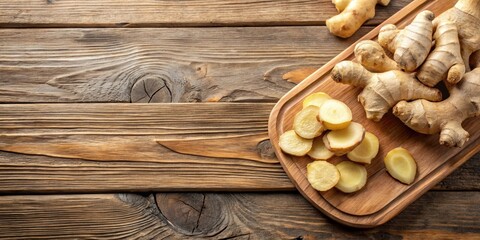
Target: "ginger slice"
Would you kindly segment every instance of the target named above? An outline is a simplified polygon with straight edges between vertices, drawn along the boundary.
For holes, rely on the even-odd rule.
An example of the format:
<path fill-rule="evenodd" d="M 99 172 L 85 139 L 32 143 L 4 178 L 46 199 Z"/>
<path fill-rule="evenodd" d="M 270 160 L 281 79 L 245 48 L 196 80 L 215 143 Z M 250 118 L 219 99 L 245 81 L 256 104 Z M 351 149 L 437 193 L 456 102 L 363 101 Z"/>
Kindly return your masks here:
<path fill-rule="evenodd" d="M 326 100 L 331 99 L 331 97 L 327 94 L 323 92 L 316 92 L 318 93 L 314 93 L 306 97 L 303 102 L 303 108 L 305 108 L 311 105 L 312 105 L 316 106 L 320 108 Z"/>
<path fill-rule="evenodd" d="M 378 153 L 379 149 L 379 141 L 377 137 L 373 134 L 369 132 L 366 132 L 363 141 L 357 147 L 347 154 L 347 157 L 351 160 L 355 162 L 370 164 L 372 159 L 375 158 Z"/>
<path fill-rule="evenodd" d="M 347 128 L 352 120 L 352 113 L 349 107 L 344 103 L 338 100 L 334 99 L 329 99 L 324 102 L 320 108 L 319 117 L 325 127 L 330 130 L 338 130 Z"/>
<path fill-rule="evenodd" d="M 337 168 L 332 164 L 328 162 L 324 161 L 315 161 L 308 164 L 307 167 L 307 179 L 313 188 L 319 191 L 326 191 L 334 187 L 338 182 L 340 178 L 340 174 Z"/>
<path fill-rule="evenodd" d="M 279 145 L 282 150 L 283 151 L 291 155 L 298 156 L 303 156 L 307 154 L 310 150 L 312 147 L 313 140 L 309 139 L 305 139 L 297 135 L 293 129 L 282 134 L 279 139 Z"/>
<path fill-rule="evenodd" d="M 333 156 L 334 156 L 334 153 L 328 150 L 325 145 L 322 138 L 315 138 L 313 141 L 313 145 L 311 150 L 307 153 L 310 157 L 316 160 L 327 160 Z"/>
<path fill-rule="evenodd" d="M 293 128 L 297 134 L 301 137 L 308 139 L 312 139 L 316 137 L 321 135 L 324 130 L 322 123 L 318 120 L 319 108 L 312 105 L 302 110 L 296 114 L 293 123 Z"/>
<path fill-rule="evenodd" d="M 348 161 L 343 161 L 336 165 L 336 167 L 340 174 L 340 179 L 335 186 L 336 188 L 345 193 L 350 193 L 355 192 L 359 190 L 364 187 L 367 181 L 367 172 L 365 167 L 361 165 Z"/>
<path fill-rule="evenodd" d="M 387 170 L 392 177 L 405 184 L 409 184 L 413 183 L 416 175 L 417 169 L 416 163 L 414 159 L 411 155 L 406 149 L 400 147 L 392 150 L 387 154 L 384 160 L 385 165 Z"/>
<path fill-rule="evenodd" d="M 365 132 L 365 128 L 360 124 L 355 122 L 351 122 L 347 128 L 340 130 L 331 131 L 324 135 L 323 139 L 324 143 L 328 150 L 332 151 L 337 155 L 342 155 L 351 151 L 361 143 L 364 138 Z"/>

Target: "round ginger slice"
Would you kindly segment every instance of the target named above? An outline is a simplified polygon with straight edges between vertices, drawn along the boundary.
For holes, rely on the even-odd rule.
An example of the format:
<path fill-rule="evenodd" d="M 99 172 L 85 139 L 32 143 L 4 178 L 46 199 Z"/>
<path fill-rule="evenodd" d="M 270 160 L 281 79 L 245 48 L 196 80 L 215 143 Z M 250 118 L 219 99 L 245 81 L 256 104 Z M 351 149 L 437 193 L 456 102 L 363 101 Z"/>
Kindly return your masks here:
<path fill-rule="evenodd" d="M 379 149 L 379 141 L 377 137 L 373 134 L 369 132 L 366 132 L 364 138 L 360 144 L 347 154 L 347 157 L 351 160 L 355 162 L 370 164 L 372 159 L 376 157 L 378 153 Z"/>
<path fill-rule="evenodd" d="M 355 122 L 351 122 L 347 128 L 340 130 L 331 131 L 324 135 L 323 139 L 324 143 L 328 150 L 335 153 L 337 155 L 341 155 L 345 154 L 349 152 L 355 148 L 361 143 L 364 138 L 365 134 L 365 128 L 360 124 Z"/>
<path fill-rule="evenodd" d="M 398 147 L 388 152 L 384 160 L 385 165 L 388 172 L 392 177 L 403 183 L 408 185 L 414 182 L 415 177 L 417 172 L 417 166 L 415 161 L 411 154 L 405 148 Z"/>
<path fill-rule="evenodd" d="M 282 134 L 279 138 L 279 145 L 282 150 L 283 151 L 288 154 L 295 156 L 303 156 L 307 154 L 310 150 L 312 147 L 313 140 L 309 139 L 305 139 L 297 135 L 293 129 Z"/>
<path fill-rule="evenodd" d="M 343 161 L 336 165 L 336 167 L 340 174 L 340 178 L 338 182 L 335 187 L 341 191 L 345 193 L 350 193 L 355 192 L 359 190 L 364 187 L 367 181 L 367 171 L 365 167 L 359 164 L 354 163 L 349 161 Z"/>
<path fill-rule="evenodd" d="M 352 120 L 352 113 L 349 107 L 344 103 L 338 100 L 334 99 L 328 99 L 322 104 L 320 108 L 319 117 L 325 127 L 330 130 L 338 130 L 346 128 L 349 126 Z"/>
<path fill-rule="evenodd" d="M 293 129 L 300 137 L 308 139 L 312 139 L 316 137 L 321 135 L 324 130 L 324 128 L 320 121 L 317 119 L 319 111 L 319 107 L 311 105 L 296 114 L 293 123 Z"/>
<path fill-rule="evenodd" d="M 335 186 L 338 182 L 340 178 L 340 174 L 337 168 L 332 164 L 328 162 L 324 161 L 315 161 L 308 164 L 307 167 L 307 179 L 313 188 L 319 191 L 325 191 L 329 190 Z"/>
<path fill-rule="evenodd" d="M 307 153 L 310 157 L 316 160 L 327 160 L 333 156 L 334 156 L 334 153 L 328 150 L 324 144 L 323 139 L 321 138 L 315 138 L 313 141 L 313 145 L 311 150 Z"/>
<path fill-rule="evenodd" d="M 328 100 L 332 98 L 327 94 L 323 92 L 316 92 L 318 93 L 314 93 L 306 97 L 303 101 L 303 108 L 305 108 L 311 105 L 312 105 L 316 106 L 320 108 L 326 100 Z"/>

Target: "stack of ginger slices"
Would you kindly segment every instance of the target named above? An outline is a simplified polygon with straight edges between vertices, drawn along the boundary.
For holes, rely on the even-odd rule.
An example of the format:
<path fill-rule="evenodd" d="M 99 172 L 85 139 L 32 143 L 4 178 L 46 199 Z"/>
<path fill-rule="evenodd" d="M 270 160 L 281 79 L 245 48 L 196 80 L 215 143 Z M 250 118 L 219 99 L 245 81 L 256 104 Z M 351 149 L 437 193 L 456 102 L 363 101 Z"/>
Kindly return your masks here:
<path fill-rule="evenodd" d="M 367 171 L 365 167 L 378 155 L 380 145 L 378 138 L 373 134 L 369 132 L 359 123 L 352 121 L 352 112 L 346 104 L 338 100 L 331 98 L 327 93 L 317 92 L 306 97 L 303 102 L 303 109 L 296 114 L 293 123 L 293 129 L 285 132 L 280 136 L 279 145 L 282 151 L 293 156 L 308 156 L 315 160 L 307 165 L 307 178 L 312 187 L 319 191 L 326 191 L 335 188 L 345 193 L 355 192 L 363 188 L 367 182 Z M 385 167 L 392 177 L 405 184 L 410 184 L 414 182 L 417 170 L 415 160 L 407 150 L 399 147 L 390 151 L 384 159 Z M 336 165 L 327 161 L 334 156 L 342 156 L 346 155 L 349 160 L 342 161 Z"/>

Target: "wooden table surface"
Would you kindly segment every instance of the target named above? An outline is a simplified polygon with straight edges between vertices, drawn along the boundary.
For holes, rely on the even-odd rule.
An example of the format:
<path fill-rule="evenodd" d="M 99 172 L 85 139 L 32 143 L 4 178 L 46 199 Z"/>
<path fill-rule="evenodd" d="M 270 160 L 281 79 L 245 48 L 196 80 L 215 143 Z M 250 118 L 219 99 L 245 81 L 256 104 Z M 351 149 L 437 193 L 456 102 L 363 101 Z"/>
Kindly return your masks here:
<path fill-rule="evenodd" d="M 93 239 L 360 239 L 480 239 L 480 153 L 385 225 L 371 229 L 355 229 L 343 226 L 325 217 L 298 194 L 276 159 L 267 137 L 267 124 L 269 113 L 276 101 L 295 85 L 283 79 L 296 80 L 324 64 L 364 34 L 410 2 L 406 0 L 393 0 L 390 7 L 378 7 L 377 16 L 350 39 L 342 40 L 331 36 L 324 25 L 326 19 L 336 13 L 330 0 L 192 0 L 180 1 L 158 0 L 20 0 L 12 1 L 0 0 L 0 239 Z"/>

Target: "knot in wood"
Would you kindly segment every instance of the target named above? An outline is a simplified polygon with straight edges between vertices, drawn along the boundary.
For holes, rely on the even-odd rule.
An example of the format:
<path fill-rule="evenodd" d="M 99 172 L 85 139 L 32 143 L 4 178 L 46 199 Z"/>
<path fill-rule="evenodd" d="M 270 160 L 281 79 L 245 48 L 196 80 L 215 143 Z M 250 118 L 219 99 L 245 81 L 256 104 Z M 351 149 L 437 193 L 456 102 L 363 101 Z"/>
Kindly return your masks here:
<path fill-rule="evenodd" d="M 160 193 L 156 195 L 157 205 L 161 213 L 168 221 L 174 229 L 188 236 L 210 236 L 215 235 L 224 230 L 228 224 L 225 220 L 224 203 L 221 198 L 214 194 L 190 193 Z"/>
<path fill-rule="evenodd" d="M 275 153 L 272 145 L 269 139 L 261 141 L 257 145 L 257 151 L 261 158 L 264 159 L 275 159 Z"/>
<path fill-rule="evenodd" d="M 130 98 L 132 103 L 167 103 L 172 102 L 173 96 L 172 98 L 172 93 L 165 79 L 160 78 L 152 76 L 143 76 L 135 82 L 131 90 Z"/>

